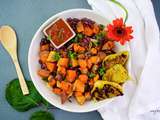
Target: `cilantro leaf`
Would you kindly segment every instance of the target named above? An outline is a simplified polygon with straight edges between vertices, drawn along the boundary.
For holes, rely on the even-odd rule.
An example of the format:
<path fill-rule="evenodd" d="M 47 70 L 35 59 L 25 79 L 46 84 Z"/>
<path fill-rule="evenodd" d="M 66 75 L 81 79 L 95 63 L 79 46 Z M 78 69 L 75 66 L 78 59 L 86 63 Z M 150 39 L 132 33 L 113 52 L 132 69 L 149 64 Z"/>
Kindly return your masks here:
<path fill-rule="evenodd" d="M 102 68 L 101 66 L 98 70 L 99 75 L 102 76 L 105 74 L 106 68 L 102 66 Z"/>
<path fill-rule="evenodd" d="M 68 57 L 71 59 L 75 59 L 77 55 L 75 52 L 69 51 L 68 52 Z"/>
<path fill-rule="evenodd" d="M 90 78 L 94 78 L 96 75 L 93 73 L 89 73 L 88 76 Z"/>
<path fill-rule="evenodd" d="M 54 56 L 53 54 L 53 58 L 56 62 L 57 61 L 60 59 L 60 54 L 57 52 L 55 52 Z"/>
<path fill-rule="evenodd" d="M 51 35 L 48 35 L 47 40 L 52 41 L 52 39 Z"/>

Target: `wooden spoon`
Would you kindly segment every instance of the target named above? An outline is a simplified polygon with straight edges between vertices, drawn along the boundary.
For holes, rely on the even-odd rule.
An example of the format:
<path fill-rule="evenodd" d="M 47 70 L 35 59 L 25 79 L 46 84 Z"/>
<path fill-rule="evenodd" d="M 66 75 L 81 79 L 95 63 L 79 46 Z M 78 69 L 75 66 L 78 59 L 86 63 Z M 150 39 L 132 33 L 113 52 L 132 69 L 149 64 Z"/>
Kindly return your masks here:
<path fill-rule="evenodd" d="M 17 40 L 15 31 L 9 26 L 4 26 L 0 27 L 0 40 L 2 44 L 7 51 L 10 55 L 12 59 L 14 64 L 15 64 L 15 66 L 18 76 L 21 88 L 23 95 L 25 95 L 29 94 L 29 91 L 23 75 L 18 61 L 17 52 Z"/>

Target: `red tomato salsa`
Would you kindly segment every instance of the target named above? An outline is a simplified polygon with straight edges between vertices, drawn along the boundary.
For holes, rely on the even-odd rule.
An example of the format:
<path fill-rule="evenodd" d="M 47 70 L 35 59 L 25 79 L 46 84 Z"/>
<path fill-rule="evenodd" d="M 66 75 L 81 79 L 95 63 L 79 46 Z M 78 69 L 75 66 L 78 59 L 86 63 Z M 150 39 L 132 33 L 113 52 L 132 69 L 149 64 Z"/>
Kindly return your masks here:
<path fill-rule="evenodd" d="M 74 34 L 71 29 L 71 27 L 70 29 L 68 24 L 67 26 L 67 23 L 62 19 L 60 19 L 58 20 L 49 27 L 45 30 L 47 31 L 45 31 L 48 36 L 50 36 L 51 39 L 53 43 L 57 46 L 61 45 L 62 44 L 72 37 Z"/>

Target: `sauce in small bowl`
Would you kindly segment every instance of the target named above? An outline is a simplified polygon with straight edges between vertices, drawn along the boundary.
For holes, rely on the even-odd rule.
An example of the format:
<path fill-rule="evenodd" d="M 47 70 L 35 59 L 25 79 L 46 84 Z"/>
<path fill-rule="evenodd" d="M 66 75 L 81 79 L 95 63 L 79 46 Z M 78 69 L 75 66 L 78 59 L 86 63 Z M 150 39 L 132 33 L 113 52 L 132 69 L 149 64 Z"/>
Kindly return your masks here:
<path fill-rule="evenodd" d="M 56 20 L 47 26 L 43 31 L 46 36 L 51 40 L 51 42 L 57 49 L 61 47 L 67 42 L 72 39 L 75 35 L 75 33 L 69 25 L 64 19 L 60 18 Z"/>

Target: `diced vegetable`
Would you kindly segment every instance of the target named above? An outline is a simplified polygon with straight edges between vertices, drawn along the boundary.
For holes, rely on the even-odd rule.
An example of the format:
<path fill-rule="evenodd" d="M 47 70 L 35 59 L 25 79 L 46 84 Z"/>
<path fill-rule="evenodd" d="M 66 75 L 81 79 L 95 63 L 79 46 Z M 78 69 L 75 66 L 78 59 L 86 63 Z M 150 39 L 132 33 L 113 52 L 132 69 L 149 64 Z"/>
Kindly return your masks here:
<path fill-rule="evenodd" d="M 56 80 L 55 79 L 51 79 L 49 82 L 49 84 L 52 88 L 53 87 L 56 85 Z"/>
<path fill-rule="evenodd" d="M 43 78 L 45 78 L 49 77 L 50 73 L 48 70 L 41 69 L 38 71 L 38 75 Z"/>
<path fill-rule="evenodd" d="M 90 69 L 92 67 L 92 63 L 91 59 L 88 59 L 87 62 L 87 67 Z"/>
<path fill-rule="evenodd" d="M 68 67 L 69 59 L 67 58 L 60 58 L 57 64 L 59 66 L 61 66 L 67 68 Z"/>
<path fill-rule="evenodd" d="M 78 60 L 74 59 L 71 59 L 71 63 L 72 67 L 77 67 L 78 65 Z"/>
<path fill-rule="evenodd" d="M 86 92 L 85 94 L 85 98 L 86 100 L 90 100 L 91 98 L 91 93 L 90 92 Z"/>
<path fill-rule="evenodd" d="M 63 80 L 60 84 L 60 88 L 67 93 L 67 91 L 70 91 L 71 89 L 72 84 L 68 82 L 64 81 Z"/>
<path fill-rule="evenodd" d="M 84 27 L 82 22 L 80 22 L 82 21 L 78 22 L 77 27 L 77 32 L 83 32 L 84 31 Z"/>
<path fill-rule="evenodd" d="M 66 92 L 64 91 L 62 91 L 60 95 L 61 99 L 61 103 L 64 104 L 68 98 L 68 96 Z"/>
<path fill-rule="evenodd" d="M 81 81 L 77 79 L 74 84 L 74 87 L 75 91 L 82 92 L 83 93 L 85 89 L 85 84 Z"/>
<path fill-rule="evenodd" d="M 97 54 L 97 49 L 95 48 L 91 48 L 90 53 L 91 51 L 92 56 L 93 55 Z"/>
<path fill-rule="evenodd" d="M 81 105 L 83 105 L 85 101 L 85 97 L 83 96 L 77 96 L 76 98 L 77 102 Z"/>
<path fill-rule="evenodd" d="M 47 69 L 51 72 L 54 72 L 52 71 L 56 70 L 56 63 L 46 62 Z"/>
<path fill-rule="evenodd" d="M 114 41 L 109 41 L 107 42 L 103 45 L 102 50 L 112 50 L 113 49 L 115 45 L 114 46 Z"/>
<path fill-rule="evenodd" d="M 41 52 L 40 53 L 40 59 L 44 64 L 46 62 L 49 54 L 49 51 L 43 51 Z"/>
<path fill-rule="evenodd" d="M 61 95 L 62 91 L 60 88 L 53 88 L 52 92 L 53 90 L 53 94 L 54 93 L 58 95 Z"/>
<path fill-rule="evenodd" d="M 87 74 L 88 73 L 88 69 L 86 68 L 79 68 L 79 70 L 80 70 L 82 74 Z"/>
<path fill-rule="evenodd" d="M 67 75 L 66 74 L 66 68 L 64 67 L 58 66 L 57 72 L 63 76 Z"/>
<path fill-rule="evenodd" d="M 95 34 L 99 33 L 100 29 L 98 25 L 96 24 L 94 24 L 93 29 L 93 33 Z"/>
<path fill-rule="evenodd" d="M 91 56 L 90 59 L 91 63 L 96 64 L 100 62 L 100 57 L 98 56 Z"/>
<path fill-rule="evenodd" d="M 103 52 L 98 52 L 98 55 L 100 59 L 100 61 L 103 61 L 106 56 L 107 55 Z"/>
<path fill-rule="evenodd" d="M 93 31 L 90 27 L 86 26 L 84 28 L 84 34 L 87 36 L 92 36 L 93 32 Z"/>
<path fill-rule="evenodd" d="M 48 62 L 55 62 L 59 60 L 60 58 L 60 54 L 59 53 L 55 51 L 51 51 L 49 54 L 48 58 L 47 59 Z"/>
<path fill-rule="evenodd" d="M 80 75 L 79 76 L 79 80 L 83 82 L 84 83 L 86 83 L 88 79 L 88 76 L 86 74 L 82 74 Z"/>
<path fill-rule="evenodd" d="M 49 44 L 45 44 L 45 45 L 40 46 L 40 51 L 49 51 Z"/>
<path fill-rule="evenodd" d="M 73 82 L 76 78 L 77 74 L 75 70 L 67 70 L 66 80 L 69 82 Z"/>
<path fill-rule="evenodd" d="M 79 45 L 76 43 L 74 43 L 73 46 L 74 51 L 77 52 L 79 51 Z"/>
<path fill-rule="evenodd" d="M 82 68 L 86 68 L 87 66 L 87 61 L 83 59 L 79 59 L 78 62 L 79 66 Z"/>
<path fill-rule="evenodd" d="M 76 101 L 77 99 L 78 104 L 83 105 L 85 101 L 85 96 L 81 95 L 80 96 L 79 92 L 77 96 L 77 92 L 75 95 Z"/>
<path fill-rule="evenodd" d="M 93 79 L 94 83 L 95 82 L 99 80 L 99 75 L 97 74 Z"/>

